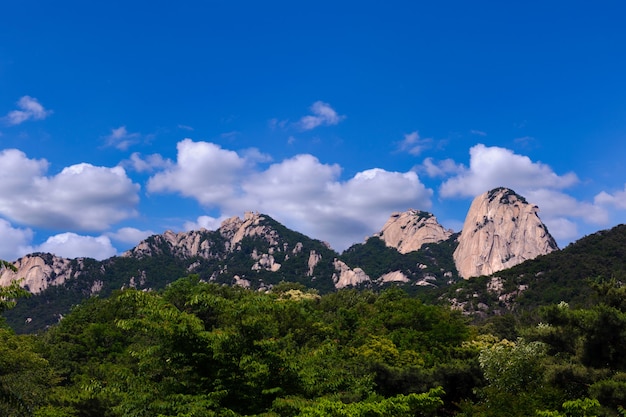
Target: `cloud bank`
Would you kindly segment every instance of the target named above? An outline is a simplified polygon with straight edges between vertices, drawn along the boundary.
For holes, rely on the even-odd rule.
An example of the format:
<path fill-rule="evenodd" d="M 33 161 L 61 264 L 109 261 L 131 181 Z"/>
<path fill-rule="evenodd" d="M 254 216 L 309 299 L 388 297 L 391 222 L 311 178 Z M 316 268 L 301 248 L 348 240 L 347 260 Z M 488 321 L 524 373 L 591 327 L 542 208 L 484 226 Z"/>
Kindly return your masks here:
<path fill-rule="evenodd" d="M 0 172 L 0 215 L 18 223 L 34 227 L 40 227 L 50 230 L 82 230 L 99 231 L 108 229 L 112 224 L 136 215 L 135 207 L 139 200 L 139 186 L 133 183 L 122 167 L 100 167 L 85 163 L 69 166 L 56 175 L 47 176 L 48 162 L 44 160 L 29 159 L 23 152 L 15 149 L 8 149 L 0 152 L 0 164 L 3 168 Z"/>
<path fill-rule="evenodd" d="M 470 149 L 470 160 L 469 168 L 448 159 L 438 163 L 426 158 L 420 169 L 432 177 L 452 175 L 441 184 L 439 191 L 442 198 L 474 197 L 484 192 L 497 187 L 509 187 L 525 197 L 531 203 L 539 206 L 542 219 L 556 239 L 562 242 L 579 236 L 577 220 L 598 226 L 607 225 L 609 221 L 609 213 L 598 201 L 614 200 L 603 194 L 596 198 L 596 202 L 587 202 L 578 200 L 564 191 L 580 182 L 576 174 L 571 172 L 560 175 L 556 173 L 546 164 L 532 161 L 529 157 L 517 154 L 508 149 L 499 147 L 488 147 L 482 144 L 477 144 Z M 616 194 L 615 200 L 619 201 L 619 194 Z"/>
<path fill-rule="evenodd" d="M 316 238 L 330 242 L 335 249 L 342 250 L 353 243 L 362 241 L 381 227 L 393 211 L 404 210 L 413 207 L 427 210 L 431 207 L 432 191 L 423 184 L 415 172 L 392 172 L 376 168 L 363 171 L 345 181 L 340 181 L 341 169 L 338 165 L 323 164 L 313 155 L 302 154 L 271 165 L 265 170 L 258 169 L 255 163 L 257 159 L 246 152 L 238 153 L 207 142 L 196 142 L 186 139 L 177 144 L 177 159 L 172 166 L 157 173 L 148 180 L 147 190 L 152 193 L 175 193 L 195 199 L 205 207 L 217 209 L 224 215 L 241 215 L 244 211 L 253 210 L 268 214 L 289 227 Z M 216 224 L 209 219 L 203 219 L 211 228 Z"/>
<path fill-rule="evenodd" d="M 131 180 L 122 166 L 148 176 L 146 187 L 147 193 L 180 195 L 197 201 L 208 212 L 180 225 L 185 230 L 204 228 L 216 230 L 225 218 L 252 210 L 270 215 L 288 227 L 327 242 L 340 251 L 380 230 L 391 213 L 412 208 L 432 211 L 433 190 L 423 183 L 418 173 L 436 181 L 438 201 L 464 199 L 468 208 L 470 199 L 490 189 L 502 186 L 512 188 L 540 207 L 540 216 L 560 244 L 580 236 L 580 225 L 607 226 L 613 214 L 626 211 L 626 188 L 597 193 L 591 202 L 574 198 L 569 190 L 582 184 L 574 172 L 557 173 L 549 166 L 508 149 L 478 144 L 470 148 L 468 165 L 448 159 L 438 161 L 429 157 L 412 170 L 405 172 L 390 171 L 379 168 L 366 169 L 344 179 L 340 165 L 323 163 L 313 155 L 301 154 L 269 164 L 273 158 L 255 148 L 233 151 L 214 143 L 185 139 L 178 142 L 176 160 L 170 160 L 158 154 L 143 155 L 134 153 L 118 167 L 100 167 L 85 163 L 69 166 L 54 174 L 48 174 L 49 163 L 45 160 L 29 158 L 20 150 L 8 149 L 0 152 L 0 234 L 0 258 L 13 259 L 33 251 L 49 251 L 65 257 L 87 256 L 102 259 L 117 254 L 112 241 L 131 246 L 155 232 L 128 227 L 110 230 L 118 223 L 137 215 L 140 187 Z M 35 234 L 31 228 L 60 231 L 40 245 L 31 244 Z M 410 134 L 405 138 L 408 145 L 418 144 L 418 136 Z M 99 236 L 80 235 L 74 232 L 100 232 Z M 462 224 L 462 218 L 449 221 Z"/>

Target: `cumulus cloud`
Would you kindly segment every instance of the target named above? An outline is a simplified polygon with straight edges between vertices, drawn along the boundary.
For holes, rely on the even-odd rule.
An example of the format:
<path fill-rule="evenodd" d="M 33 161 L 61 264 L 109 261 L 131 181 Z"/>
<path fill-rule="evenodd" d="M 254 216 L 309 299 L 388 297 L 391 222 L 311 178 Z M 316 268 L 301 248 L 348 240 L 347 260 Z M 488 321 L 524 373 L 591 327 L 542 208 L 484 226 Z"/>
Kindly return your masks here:
<path fill-rule="evenodd" d="M 449 179 L 443 183 L 440 190 L 443 197 L 462 196 L 475 196 L 493 188 L 504 186 L 517 190 L 535 189 L 541 187 L 560 189 L 566 188 L 575 184 L 579 181 L 577 175 L 571 172 L 561 176 L 556 174 L 550 167 L 540 162 L 534 162 L 526 156 L 516 154 L 509 149 L 498 147 L 488 147 L 482 144 L 477 144 L 470 149 L 470 166 L 454 177 Z"/>
<path fill-rule="evenodd" d="M 133 144 L 135 144 L 141 135 L 138 133 L 129 133 L 125 126 L 121 126 L 111 130 L 111 133 L 105 137 L 106 142 L 107 146 L 112 146 L 120 150 L 126 150 Z"/>
<path fill-rule="evenodd" d="M 600 205 L 612 207 L 623 210 L 626 210 L 626 185 L 625 183 L 624 190 L 618 191 L 612 194 L 603 191 L 596 195 L 594 199 L 595 203 Z"/>
<path fill-rule="evenodd" d="M 578 225 L 573 221 L 569 219 L 562 217 L 556 217 L 554 218 L 547 218 L 543 220 L 545 225 L 547 226 L 550 233 L 557 241 L 568 242 L 580 237 L 580 233 L 578 229 Z"/>
<path fill-rule="evenodd" d="M 121 165 L 128 167 L 132 169 L 137 172 L 143 173 L 144 172 L 152 172 L 157 169 L 160 169 L 170 167 L 173 163 L 169 160 L 164 158 L 159 154 L 153 154 L 142 157 L 140 153 L 134 152 L 130 157 L 130 159 L 123 161 Z"/>
<path fill-rule="evenodd" d="M 66 167 L 59 174 L 47 176 L 48 163 L 44 160 L 29 159 L 23 152 L 13 149 L 0 151 L 0 166 L 4 167 L 0 173 L 0 214 L 12 220 L 23 224 L 51 229 L 90 230 L 104 230 L 112 224 L 135 215 L 135 207 L 139 199 L 138 194 L 139 186 L 133 183 L 122 167 L 101 167 L 83 163 Z"/>
<path fill-rule="evenodd" d="M 423 151 L 431 146 L 432 142 L 432 138 L 421 138 L 418 133 L 419 132 L 415 131 L 404 135 L 404 139 L 399 143 L 399 150 L 403 152 L 407 152 L 412 155 L 416 156 L 420 155 Z"/>
<path fill-rule="evenodd" d="M 427 189 L 420 181 L 415 172 L 391 172 L 380 169 L 372 169 L 360 172 L 345 182 L 338 180 L 342 169 L 337 165 L 322 164 L 313 155 L 300 155 L 273 165 L 266 170 L 246 180 L 241 186 L 245 193 L 240 199 L 228 202 L 228 207 L 239 212 L 253 208 L 258 211 L 272 215 L 289 226 L 308 235 L 327 241 L 337 250 L 342 250 L 354 243 L 358 243 L 381 228 L 392 212 L 414 207 L 427 210 L 431 207 L 432 190 Z"/>
<path fill-rule="evenodd" d="M 508 149 L 497 147 L 489 147 L 479 144 L 470 149 L 470 163 L 468 168 L 462 167 L 455 175 L 444 182 L 440 188 L 441 197 L 474 197 L 496 187 L 508 187 L 523 195 L 530 203 L 538 205 L 541 217 L 553 236 L 560 242 L 567 241 L 578 235 L 578 221 L 596 225 L 606 225 L 609 221 L 609 212 L 597 202 L 580 201 L 563 191 L 578 183 L 578 177 L 572 171 L 563 175 L 558 175 L 547 165 L 533 161 L 526 156 L 516 154 Z M 437 171 L 438 166 L 429 161 L 425 161 L 424 167 L 432 173 L 443 173 L 443 170 Z M 604 196 L 595 198 L 602 200 Z"/>
<path fill-rule="evenodd" d="M 301 118 L 298 124 L 303 130 L 311 130 L 319 126 L 326 125 L 335 125 L 344 120 L 346 116 L 340 115 L 327 103 L 320 101 L 316 101 L 310 108 L 312 115 L 308 115 Z"/>
<path fill-rule="evenodd" d="M 31 229 L 15 228 L 7 221 L 0 218 L 0 259 L 9 261 L 13 261 L 24 255 L 33 251 L 30 243 L 33 237 L 33 232 Z"/>
<path fill-rule="evenodd" d="M 432 191 L 424 186 L 415 172 L 392 172 L 381 169 L 366 170 L 345 181 L 340 181 L 341 167 L 335 164 L 324 164 L 312 155 L 302 154 L 271 165 L 262 171 L 243 155 L 221 148 L 214 144 L 186 139 L 178 144 L 178 156 L 175 166 L 158 173 L 149 180 L 148 189 L 152 192 L 173 192 L 194 198 L 204 205 L 217 208 L 224 214 L 241 215 L 244 211 L 255 210 L 269 215 L 298 231 L 329 242 L 338 250 L 344 249 L 351 244 L 359 242 L 381 228 L 391 212 L 410 208 L 427 209 L 431 207 Z M 188 223 L 185 228 L 195 228 L 204 221 L 206 229 L 218 227 L 218 219 L 207 217 L 198 219 L 196 223 Z"/>
<path fill-rule="evenodd" d="M 419 172 L 425 172 L 428 176 L 432 178 L 441 177 L 446 177 L 452 174 L 457 174 L 462 172 L 466 169 L 464 165 L 458 164 L 452 159 L 446 159 L 441 161 L 435 162 L 431 157 L 425 159 L 421 165 L 417 167 Z"/>
<path fill-rule="evenodd" d="M 23 96 L 18 100 L 17 105 L 20 110 L 13 110 L 6 115 L 4 119 L 10 125 L 18 125 L 29 120 L 42 120 L 52 114 L 52 110 L 47 110 L 41 105 L 37 99 L 29 96 Z"/>
<path fill-rule="evenodd" d="M 119 229 L 115 232 L 110 232 L 105 235 L 116 241 L 122 242 L 128 244 L 135 245 L 150 236 L 155 234 L 155 232 L 148 230 L 141 230 L 136 228 L 130 227 L 124 227 Z"/>
<path fill-rule="evenodd" d="M 241 156 L 245 159 L 254 163 L 264 163 L 271 162 L 273 158 L 269 154 L 263 153 L 257 148 L 248 148 L 241 151 Z"/>
<path fill-rule="evenodd" d="M 185 196 L 194 198 L 204 205 L 211 206 L 219 205 L 226 199 L 233 198 L 237 192 L 237 184 L 247 165 L 247 161 L 235 152 L 223 149 L 218 145 L 206 142 L 194 142 L 190 139 L 185 139 L 177 144 L 177 161 L 173 166 L 151 177 L 147 186 L 149 192 L 178 192 Z"/>
<path fill-rule="evenodd" d="M 110 239 L 106 236 L 96 236 L 98 237 L 80 235 L 73 233 L 63 233 L 49 237 L 43 244 L 37 246 L 36 251 L 41 252 L 51 253 L 61 257 L 69 258 L 86 257 L 93 258 L 97 260 L 102 260 L 110 257 L 116 255 L 116 250 L 112 245 Z"/>
<path fill-rule="evenodd" d="M 214 230 L 218 229 L 223 221 L 229 217 L 223 216 L 217 218 L 209 216 L 203 215 L 205 216 L 199 216 L 196 221 L 190 222 L 192 221 L 185 222 L 183 227 L 185 231 L 197 230 L 201 229 Z"/>

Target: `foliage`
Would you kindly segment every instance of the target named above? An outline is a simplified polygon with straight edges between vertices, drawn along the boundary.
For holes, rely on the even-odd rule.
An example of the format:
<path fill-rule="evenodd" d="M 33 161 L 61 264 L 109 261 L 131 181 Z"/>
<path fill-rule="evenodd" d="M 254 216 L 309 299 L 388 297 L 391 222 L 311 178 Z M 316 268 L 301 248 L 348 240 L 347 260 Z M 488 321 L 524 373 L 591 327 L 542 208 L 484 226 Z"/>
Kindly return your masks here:
<path fill-rule="evenodd" d="M 564 416 L 622 416 L 626 389 L 626 364 L 623 353 L 626 342 L 626 315 L 622 280 L 618 278 L 589 280 L 590 305 L 550 304 L 523 314 L 514 312 L 474 326 L 459 312 L 429 303 L 395 286 L 381 291 L 348 289 L 327 293 L 308 288 L 301 282 L 276 282 L 272 291 L 265 292 L 204 282 L 201 275 L 190 275 L 154 291 L 129 288 L 89 298 L 74 307 L 63 319 L 37 335 L 17 335 L 7 328 L 0 328 L 0 414 L 11 416 L 244 416 L 450 416 Z M 243 240 L 242 250 L 254 250 Z"/>

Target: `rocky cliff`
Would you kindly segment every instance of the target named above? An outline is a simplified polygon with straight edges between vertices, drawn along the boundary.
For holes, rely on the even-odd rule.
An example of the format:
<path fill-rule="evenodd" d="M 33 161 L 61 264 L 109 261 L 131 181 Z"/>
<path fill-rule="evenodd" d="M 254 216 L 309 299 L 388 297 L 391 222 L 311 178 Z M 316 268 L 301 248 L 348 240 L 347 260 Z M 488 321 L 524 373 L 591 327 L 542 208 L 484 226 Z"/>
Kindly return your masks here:
<path fill-rule="evenodd" d="M 453 255 L 456 267 L 461 277 L 466 278 L 489 274 L 512 267 L 525 261 L 558 249 L 556 242 L 538 216 L 538 207 L 530 204 L 522 197 L 511 190 L 506 188 L 497 188 L 476 197 L 472 203 L 464 223 L 463 229 L 459 238 L 459 243 Z"/>
<path fill-rule="evenodd" d="M 84 265 L 84 258 L 71 259 L 62 258 L 51 254 L 39 253 L 27 255 L 17 260 L 13 265 L 17 268 L 16 272 L 6 269 L 0 271 L 0 286 L 4 286 L 9 285 L 12 280 L 22 279 L 21 285 L 33 294 L 37 294 L 44 290 L 49 286 L 60 285 L 68 280 L 81 275 Z"/>
<path fill-rule="evenodd" d="M 433 214 L 426 212 L 412 209 L 405 212 L 399 213 L 393 213 L 380 232 L 376 236 L 383 240 L 387 246 L 395 248 L 402 254 L 418 250 L 425 244 L 441 242 L 448 239 L 454 232 L 450 230 L 446 230 L 443 226 L 439 224 L 436 218 Z"/>

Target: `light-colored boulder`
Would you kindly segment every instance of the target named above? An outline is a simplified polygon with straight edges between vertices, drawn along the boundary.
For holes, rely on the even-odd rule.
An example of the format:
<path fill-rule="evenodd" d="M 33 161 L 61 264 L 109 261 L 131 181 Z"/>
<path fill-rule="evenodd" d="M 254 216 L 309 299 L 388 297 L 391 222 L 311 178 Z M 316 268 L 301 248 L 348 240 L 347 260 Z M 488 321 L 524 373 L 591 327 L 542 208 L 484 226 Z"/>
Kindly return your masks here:
<path fill-rule="evenodd" d="M 409 279 L 403 272 L 399 271 L 393 271 L 380 276 L 377 280 L 377 282 L 381 283 L 396 282 L 401 282 L 406 283 L 410 281 Z"/>
<path fill-rule="evenodd" d="M 333 263 L 336 272 L 335 272 L 332 277 L 336 289 L 344 288 L 348 286 L 355 286 L 365 282 L 371 281 L 369 276 L 359 267 L 352 269 L 346 264 L 336 258 Z"/>
<path fill-rule="evenodd" d="M 522 197 L 511 190 L 506 188 L 497 188 L 475 198 L 467 214 L 459 240 L 459 244 L 454 253 L 455 264 L 460 276 L 467 279 L 473 277 L 491 274 L 558 249 L 556 242 L 538 216 L 538 207 L 530 204 Z"/>
<path fill-rule="evenodd" d="M 252 266 L 252 270 L 257 271 L 263 270 L 275 272 L 281 268 L 281 264 L 277 263 L 274 258 L 271 254 L 262 254 L 257 258 L 257 262 Z M 256 254 L 256 249 L 255 252 Z"/>
<path fill-rule="evenodd" d="M 396 248 L 400 253 L 405 254 L 409 252 L 419 250 L 424 244 L 441 242 L 449 238 L 454 233 L 450 230 L 446 230 L 443 226 L 439 224 L 435 216 L 427 212 L 412 209 L 401 213 L 393 213 L 380 232 L 376 236 L 383 240 L 388 247 Z"/>
<path fill-rule="evenodd" d="M 313 276 L 315 267 L 319 262 L 322 258 L 320 254 L 318 254 L 315 250 L 311 250 L 309 255 L 307 276 Z"/>

